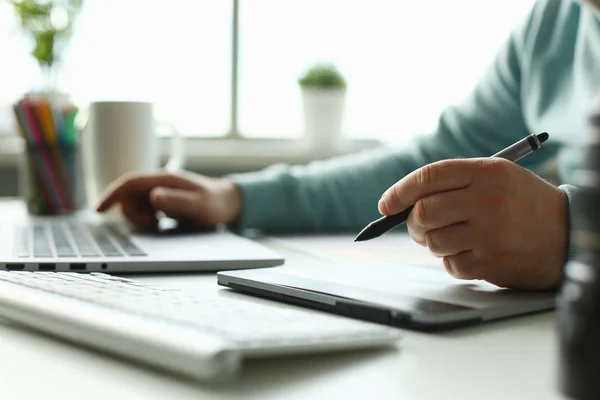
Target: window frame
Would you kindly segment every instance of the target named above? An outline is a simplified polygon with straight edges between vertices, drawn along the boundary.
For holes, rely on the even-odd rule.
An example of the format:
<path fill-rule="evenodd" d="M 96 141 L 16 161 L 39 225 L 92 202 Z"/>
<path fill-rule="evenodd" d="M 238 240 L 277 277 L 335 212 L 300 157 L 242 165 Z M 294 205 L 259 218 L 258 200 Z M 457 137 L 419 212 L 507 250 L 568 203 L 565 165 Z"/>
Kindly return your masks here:
<path fill-rule="evenodd" d="M 230 80 L 231 86 L 229 128 L 225 133 L 217 136 L 203 136 L 192 134 L 185 135 L 186 149 L 186 169 L 198 170 L 209 173 L 242 172 L 257 170 L 276 163 L 299 164 L 306 164 L 313 161 L 375 148 L 381 145 L 380 140 L 366 139 L 348 139 L 345 148 L 337 152 L 319 150 L 318 148 L 310 148 L 305 145 L 302 138 L 294 139 L 262 138 L 246 137 L 239 130 L 239 58 L 240 28 L 239 24 L 240 0 L 232 0 L 231 37 L 231 61 Z M 22 145 L 20 140 L 12 131 L 0 132 L 0 167 L 17 167 Z M 170 149 L 168 137 L 161 137 L 160 141 L 161 155 L 163 162 L 167 160 Z"/>

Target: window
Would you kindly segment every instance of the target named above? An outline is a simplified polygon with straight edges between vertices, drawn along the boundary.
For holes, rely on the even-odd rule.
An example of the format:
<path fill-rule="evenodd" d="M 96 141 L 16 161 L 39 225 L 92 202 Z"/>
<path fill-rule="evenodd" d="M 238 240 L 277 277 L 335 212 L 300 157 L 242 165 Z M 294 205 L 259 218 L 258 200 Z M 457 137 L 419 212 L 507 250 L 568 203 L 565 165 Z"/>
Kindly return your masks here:
<path fill-rule="evenodd" d="M 352 1 L 342 0 L 252 0 L 241 3 L 240 130 L 249 137 L 281 135 L 292 138 L 301 134 L 302 126 L 300 95 L 296 79 L 312 61 L 324 59 L 334 61 L 343 71 L 349 80 L 345 132 L 352 137 L 376 137 L 389 141 L 396 141 L 409 134 L 433 129 L 439 113 L 447 104 L 456 103 L 473 86 L 515 24 L 526 14 L 533 0 L 505 0 L 494 5 L 480 0 L 445 0 L 423 1 L 389 0 Z"/>
<path fill-rule="evenodd" d="M 492 4 L 481 0 L 444 0 L 422 1 L 394 0 L 177 0 L 161 1 L 134 0 L 86 0 L 60 83 L 81 105 L 96 99 L 131 98 L 155 101 L 161 116 L 172 121 L 185 133 L 196 136 L 227 136 L 232 128 L 232 103 L 237 97 L 236 134 L 246 138 L 295 138 L 302 134 L 302 112 L 297 78 L 313 62 L 324 60 L 333 61 L 347 77 L 348 85 L 345 132 L 351 138 L 375 138 L 390 142 L 404 141 L 409 135 L 432 130 L 442 108 L 459 101 L 472 88 L 512 29 L 524 17 L 534 0 L 506 0 Z M 8 104 L 36 84 L 37 69 L 20 34 L 15 31 L 12 11 L 6 2 L 0 2 L 0 47 L 2 63 L 0 70 L 0 103 Z M 232 26 L 236 21 L 239 40 L 237 58 L 232 55 Z M 233 85 L 232 60 L 237 60 L 239 84 Z M 7 125 L 9 114 L 0 112 L 0 130 Z M 233 18 L 237 8 L 239 18 Z"/>
<path fill-rule="evenodd" d="M 84 0 L 84 9 L 76 24 L 77 31 L 73 38 L 59 82 L 59 89 L 71 93 L 76 104 L 86 104 L 93 100 L 122 99 L 153 100 L 161 117 L 174 122 L 181 131 L 206 136 L 224 136 L 229 128 L 230 80 L 230 38 L 232 5 L 231 1 L 205 0 L 177 0 L 159 1 L 137 0 Z M 10 54 L 11 63 L 1 68 L 0 87 L 8 87 L 0 96 L 0 101 L 11 101 L 37 85 L 37 67 L 28 54 L 29 46 L 14 28 L 11 36 L 3 27 L 8 24 L 0 24 L 0 49 Z M 7 13 L 4 6 L 0 13 Z M 4 41 L 9 47 L 6 51 Z"/>

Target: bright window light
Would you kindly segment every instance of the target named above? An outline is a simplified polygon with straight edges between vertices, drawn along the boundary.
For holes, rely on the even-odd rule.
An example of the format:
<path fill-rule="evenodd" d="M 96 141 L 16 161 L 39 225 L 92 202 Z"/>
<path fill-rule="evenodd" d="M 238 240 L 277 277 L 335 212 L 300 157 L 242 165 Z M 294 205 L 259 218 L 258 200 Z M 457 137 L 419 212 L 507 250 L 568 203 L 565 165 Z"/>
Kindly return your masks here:
<path fill-rule="evenodd" d="M 356 1 L 340 0 L 252 0 L 241 2 L 240 127 L 242 134 L 251 137 L 271 136 L 296 137 L 302 134 L 301 96 L 296 78 L 313 62 L 323 60 L 334 62 L 345 74 L 348 84 L 345 132 L 350 137 L 377 138 L 387 141 L 403 141 L 408 136 L 432 130 L 442 109 L 461 100 L 482 74 L 515 25 L 522 21 L 534 0 L 506 0 L 495 3 L 478 0 L 435 0 L 431 1 L 381 0 Z"/>
<path fill-rule="evenodd" d="M 441 111 L 449 105 L 458 103 L 473 87 L 513 28 L 522 20 L 532 5 L 534 0 L 506 0 L 494 3 L 477 0 L 433 0 L 427 1 L 383 0 L 239 0 L 239 133 L 245 138 L 293 138 L 301 136 L 303 129 L 301 99 L 297 78 L 311 63 L 331 60 L 343 72 L 348 82 L 347 104 L 344 133 L 349 137 L 379 139 L 387 142 L 402 142 L 414 135 L 432 130 Z M 59 80 L 61 89 L 70 93 L 78 104 L 84 105 L 94 100 L 137 99 L 155 101 L 161 118 L 171 121 L 185 134 L 195 136 L 225 136 L 231 128 L 231 88 L 233 0 L 86 0 Z M 16 28 L 11 5 L 0 0 L 0 105 L 9 105 L 26 91 L 39 88 L 38 68 L 29 53 L 30 46 Z M 11 127 L 9 111 L 0 107 L 0 133 Z"/>

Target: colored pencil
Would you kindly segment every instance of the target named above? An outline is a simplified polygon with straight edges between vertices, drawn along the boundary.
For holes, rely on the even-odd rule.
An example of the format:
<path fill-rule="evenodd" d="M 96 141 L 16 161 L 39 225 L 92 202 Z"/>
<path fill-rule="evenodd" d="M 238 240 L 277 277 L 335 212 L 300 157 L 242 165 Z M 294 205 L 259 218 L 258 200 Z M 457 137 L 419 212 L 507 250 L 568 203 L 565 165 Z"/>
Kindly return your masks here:
<path fill-rule="evenodd" d="M 57 138 L 53 118 L 52 111 L 50 105 L 47 101 L 42 101 L 35 107 L 40 118 L 41 126 L 42 124 L 45 140 L 45 142 L 49 144 L 53 144 L 57 143 Z"/>

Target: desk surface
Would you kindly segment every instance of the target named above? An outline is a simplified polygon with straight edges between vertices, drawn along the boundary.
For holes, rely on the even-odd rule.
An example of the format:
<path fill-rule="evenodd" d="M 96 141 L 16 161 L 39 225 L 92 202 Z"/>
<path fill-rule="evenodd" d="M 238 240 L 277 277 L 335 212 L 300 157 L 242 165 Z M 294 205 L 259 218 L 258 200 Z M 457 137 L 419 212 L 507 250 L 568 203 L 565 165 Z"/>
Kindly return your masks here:
<path fill-rule="evenodd" d="M 171 399 L 235 399 L 239 398 L 288 399 L 355 398 L 373 396 L 379 399 L 540 399 L 549 400 L 562 398 L 555 388 L 557 346 L 553 313 L 543 313 L 440 334 L 429 334 L 406 331 L 397 349 L 284 358 L 248 362 L 239 381 L 226 387 L 210 387 L 185 381 L 83 349 L 17 327 L 7 322 L 0 322 L 0 398 L 4 400 L 23 399 Z M 177 287 L 187 291 L 201 291 L 219 296 L 242 296 L 217 286 L 215 274 L 187 274 L 172 276 L 137 276 L 141 280 Z M 324 255 L 310 255 L 286 241 L 264 238 L 258 240 L 284 254 L 288 265 L 319 261 Z M 426 263 L 436 264 L 418 245 L 414 245 L 402 235 L 387 235 L 390 247 L 397 254 L 410 255 Z M 258 302 L 266 300 L 248 298 Z"/>

